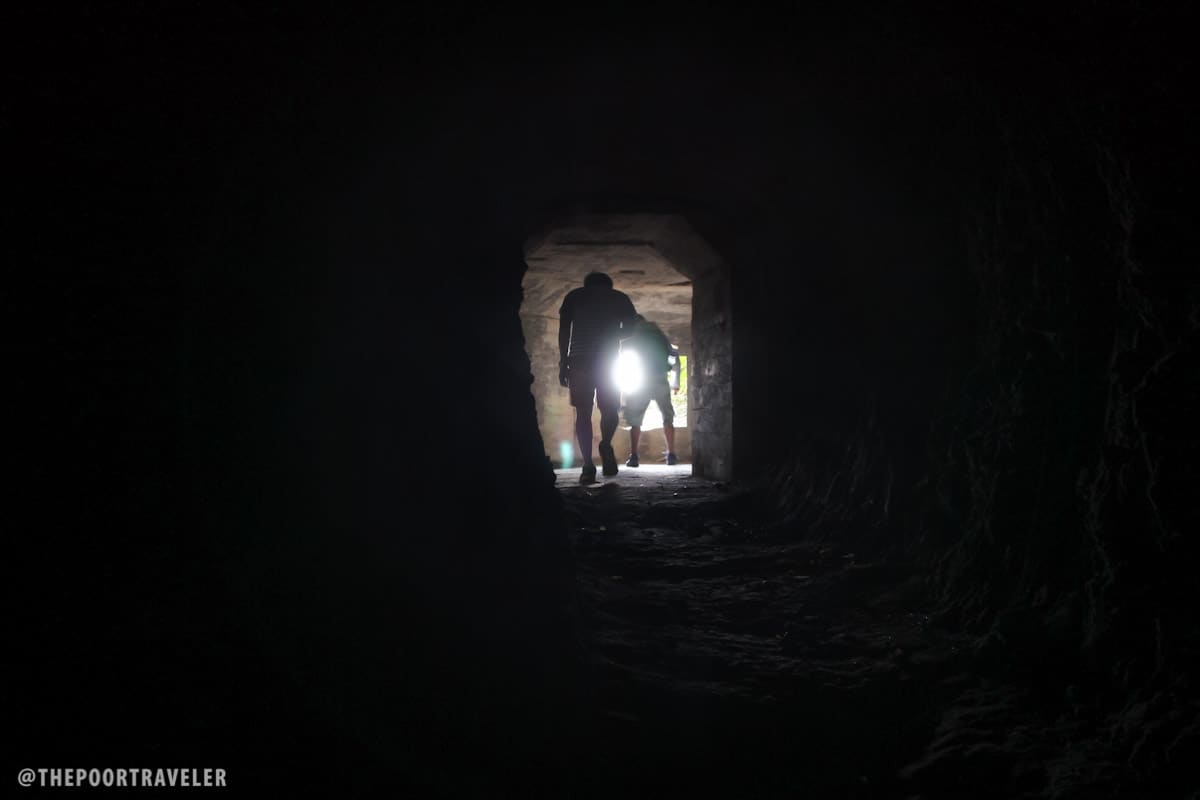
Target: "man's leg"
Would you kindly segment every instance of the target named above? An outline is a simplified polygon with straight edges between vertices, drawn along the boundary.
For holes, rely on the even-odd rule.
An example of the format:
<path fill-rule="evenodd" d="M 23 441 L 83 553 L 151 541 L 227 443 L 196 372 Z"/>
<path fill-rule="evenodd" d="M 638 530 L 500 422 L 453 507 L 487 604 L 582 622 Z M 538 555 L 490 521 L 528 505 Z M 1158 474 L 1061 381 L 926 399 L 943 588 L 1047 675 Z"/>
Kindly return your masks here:
<path fill-rule="evenodd" d="M 596 390 L 596 402 L 600 409 L 601 416 L 600 423 L 601 440 L 598 448 L 603 464 L 603 475 L 608 476 L 614 476 L 619 472 L 611 442 L 619 423 L 620 395 L 617 389 L 607 381 L 603 383 L 598 382 Z"/>
<path fill-rule="evenodd" d="M 595 390 L 585 369 L 581 369 L 574 373 L 570 387 L 571 404 L 575 407 L 575 432 L 581 455 L 582 467 L 580 482 L 585 483 L 594 482 L 596 471 L 592 456 L 592 422 L 593 398 Z"/>
<path fill-rule="evenodd" d="M 627 398 L 625 413 L 627 422 L 630 426 L 630 455 L 626 466 L 635 467 L 640 466 L 638 451 L 642 422 L 650 401 L 649 394 L 638 393 Z"/>
<path fill-rule="evenodd" d="M 588 402 L 579 404 L 575 407 L 576 415 L 576 434 L 580 449 L 582 461 L 580 483 L 591 483 L 595 481 L 596 469 L 592 456 L 592 404 Z"/>
<path fill-rule="evenodd" d="M 592 418 L 593 408 L 591 403 L 576 405 L 575 410 L 576 414 L 575 427 L 576 435 L 580 450 L 582 462 L 585 466 L 593 463 L 592 448 Z"/>
<path fill-rule="evenodd" d="M 602 409 L 600 426 L 601 438 L 598 448 L 603 464 L 603 475 L 608 476 L 617 475 L 618 469 L 613 448 L 611 443 L 619 422 L 619 411 L 611 409 Z"/>

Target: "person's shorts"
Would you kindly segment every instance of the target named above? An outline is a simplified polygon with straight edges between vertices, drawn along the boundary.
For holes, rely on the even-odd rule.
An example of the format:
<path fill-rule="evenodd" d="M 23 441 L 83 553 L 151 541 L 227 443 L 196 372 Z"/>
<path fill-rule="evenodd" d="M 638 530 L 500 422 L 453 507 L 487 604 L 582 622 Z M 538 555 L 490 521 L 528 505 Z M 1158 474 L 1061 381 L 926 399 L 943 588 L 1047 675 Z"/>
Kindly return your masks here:
<path fill-rule="evenodd" d="M 655 378 L 650 380 L 642 390 L 626 397 L 625 420 L 630 426 L 641 427 L 645 413 L 648 409 L 650 401 L 654 400 L 662 416 L 664 425 L 673 423 L 674 412 L 671 400 L 671 390 L 666 373 L 661 373 Z"/>
<path fill-rule="evenodd" d="M 572 362 L 568 373 L 570 400 L 572 406 L 589 406 L 594 402 L 602 413 L 616 414 L 620 406 L 620 393 L 613 379 L 612 373 L 613 359 L 601 357 L 586 363 L 578 363 Z"/>

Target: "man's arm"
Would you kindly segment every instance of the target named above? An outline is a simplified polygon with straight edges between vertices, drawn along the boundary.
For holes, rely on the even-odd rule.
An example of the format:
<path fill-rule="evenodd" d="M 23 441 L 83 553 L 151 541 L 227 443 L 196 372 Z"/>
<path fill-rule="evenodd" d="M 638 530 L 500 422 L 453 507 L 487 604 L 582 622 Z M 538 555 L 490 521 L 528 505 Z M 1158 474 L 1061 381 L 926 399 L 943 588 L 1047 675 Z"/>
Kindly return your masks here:
<path fill-rule="evenodd" d="M 558 342 L 559 346 L 559 384 L 564 387 L 568 386 L 567 367 L 567 360 L 569 349 L 571 330 L 573 319 L 573 308 L 569 301 L 565 300 L 560 310 Z"/>

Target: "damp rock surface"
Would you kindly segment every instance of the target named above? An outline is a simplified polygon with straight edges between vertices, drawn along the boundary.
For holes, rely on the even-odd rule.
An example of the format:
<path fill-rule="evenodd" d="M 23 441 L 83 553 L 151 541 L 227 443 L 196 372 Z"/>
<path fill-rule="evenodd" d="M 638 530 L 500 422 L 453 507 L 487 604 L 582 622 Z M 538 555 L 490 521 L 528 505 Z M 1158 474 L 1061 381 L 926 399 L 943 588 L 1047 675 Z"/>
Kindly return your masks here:
<path fill-rule="evenodd" d="M 581 743 L 588 786 L 600 793 L 636 788 L 669 797 L 688 789 L 736 789 L 746 797 L 792 797 L 804 791 L 839 797 L 1083 797 L 1105 786 L 1136 786 L 1136 775 L 1104 750 L 1096 722 L 1066 699 L 1040 697 L 1031 685 L 985 668 L 988 655 L 972 637 L 937 624 L 914 566 L 795 536 L 760 516 L 753 492 L 734 485 L 694 478 L 688 466 L 627 469 L 594 485 L 579 486 L 576 469 L 556 471 L 578 573 L 578 600 L 591 689 L 591 714 Z"/>

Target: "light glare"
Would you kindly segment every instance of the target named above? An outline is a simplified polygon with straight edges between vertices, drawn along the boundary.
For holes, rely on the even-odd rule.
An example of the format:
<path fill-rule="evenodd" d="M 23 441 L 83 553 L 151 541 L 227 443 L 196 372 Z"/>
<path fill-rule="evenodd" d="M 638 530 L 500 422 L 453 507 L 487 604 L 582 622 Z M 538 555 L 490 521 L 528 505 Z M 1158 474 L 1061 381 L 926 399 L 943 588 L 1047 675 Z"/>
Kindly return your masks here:
<path fill-rule="evenodd" d="M 644 378 L 641 361 L 636 352 L 631 350 L 623 350 L 619 354 L 613 368 L 613 378 L 619 390 L 624 394 L 629 394 L 637 391 L 642 385 Z"/>

